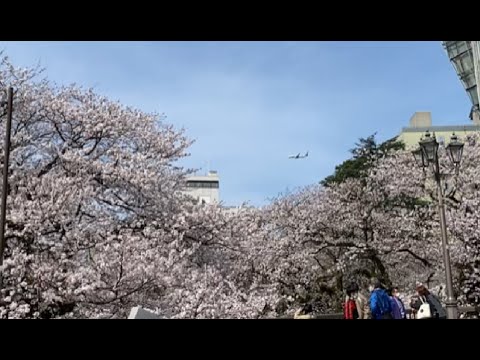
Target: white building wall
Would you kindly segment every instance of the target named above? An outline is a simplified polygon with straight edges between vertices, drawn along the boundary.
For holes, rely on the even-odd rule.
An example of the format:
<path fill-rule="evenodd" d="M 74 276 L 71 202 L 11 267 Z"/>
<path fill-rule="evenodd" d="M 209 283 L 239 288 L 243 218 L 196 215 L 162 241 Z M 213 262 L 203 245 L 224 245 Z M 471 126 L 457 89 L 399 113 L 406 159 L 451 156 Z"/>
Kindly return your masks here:
<path fill-rule="evenodd" d="M 203 202 L 207 204 L 218 203 L 220 202 L 219 183 L 219 177 L 216 171 L 211 171 L 205 176 L 189 176 L 187 179 L 187 185 L 194 183 L 203 186 L 206 184 L 217 184 L 216 187 L 187 187 L 184 191 L 185 193 L 190 195 L 199 200 L 199 202 Z"/>

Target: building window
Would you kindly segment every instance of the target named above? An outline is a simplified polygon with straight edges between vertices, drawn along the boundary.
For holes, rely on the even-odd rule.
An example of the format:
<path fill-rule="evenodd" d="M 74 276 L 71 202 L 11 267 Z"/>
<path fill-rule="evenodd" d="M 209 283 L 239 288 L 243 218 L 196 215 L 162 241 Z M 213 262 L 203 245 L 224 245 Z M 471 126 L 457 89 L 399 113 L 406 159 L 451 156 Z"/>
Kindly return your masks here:
<path fill-rule="evenodd" d="M 187 181 L 187 187 L 192 188 L 219 188 L 219 182 L 217 181 L 197 181 L 191 180 L 193 181 Z"/>

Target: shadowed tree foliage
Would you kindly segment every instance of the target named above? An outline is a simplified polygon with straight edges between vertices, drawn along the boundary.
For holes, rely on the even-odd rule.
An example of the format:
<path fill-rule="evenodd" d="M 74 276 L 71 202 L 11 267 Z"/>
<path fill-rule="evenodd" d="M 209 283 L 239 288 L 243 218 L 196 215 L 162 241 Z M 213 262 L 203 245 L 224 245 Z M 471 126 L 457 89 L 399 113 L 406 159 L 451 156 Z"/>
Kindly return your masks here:
<path fill-rule="evenodd" d="M 375 161 L 393 151 L 406 149 L 404 143 L 400 141 L 396 137 L 379 144 L 375 138 L 376 132 L 366 138 L 360 138 L 358 143 L 355 144 L 355 148 L 351 149 L 352 158 L 345 161 L 341 165 L 336 166 L 334 174 L 327 177 L 321 181 L 321 185 L 328 186 L 334 183 L 341 183 L 350 178 L 364 178 L 367 174 L 368 170 L 374 165 Z"/>

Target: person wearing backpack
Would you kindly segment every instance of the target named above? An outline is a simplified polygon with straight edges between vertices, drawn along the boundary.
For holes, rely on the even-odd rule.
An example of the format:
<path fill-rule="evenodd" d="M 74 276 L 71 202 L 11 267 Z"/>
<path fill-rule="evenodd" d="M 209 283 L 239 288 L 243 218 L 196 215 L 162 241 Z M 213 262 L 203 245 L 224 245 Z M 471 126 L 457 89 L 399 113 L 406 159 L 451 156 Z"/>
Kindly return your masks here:
<path fill-rule="evenodd" d="M 370 286 L 371 293 L 370 298 L 370 308 L 373 319 L 393 319 L 392 312 L 392 308 L 389 296 L 386 292 L 380 281 L 376 281 L 375 284 Z"/>
<path fill-rule="evenodd" d="M 416 287 L 419 299 L 411 304 L 411 307 L 416 310 L 417 318 L 426 319 L 446 319 L 446 312 L 441 304 L 440 300 L 427 289 L 423 284 L 419 283 Z"/>

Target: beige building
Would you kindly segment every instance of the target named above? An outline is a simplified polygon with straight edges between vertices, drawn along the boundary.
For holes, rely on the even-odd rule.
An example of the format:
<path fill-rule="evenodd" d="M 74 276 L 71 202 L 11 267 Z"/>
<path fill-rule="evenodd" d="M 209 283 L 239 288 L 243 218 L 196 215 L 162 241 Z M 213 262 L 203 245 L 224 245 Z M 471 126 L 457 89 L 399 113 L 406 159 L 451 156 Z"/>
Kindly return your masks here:
<path fill-rule="evenodd" d="M 438 142 L 446 145 L 449 143 L 451 135 L 455 133 L 462 142 L 467 134 L 480 131 L 480 124 L 455 125 L 449 126 L 432 126 L 431 112 L 417 112 L 411 117 L 409 127 L 404 127 L 397 139 L 403 141 L 407 149 L 412 149 L 417 148 L 420 140 L 427 130 L 431 133 L 435 133 Z"/>
<path fill-rule="evenodd" d="M 209 171 L 207 175 L 203 176 L 198 176 L 196 175 L 187 177 L 187 187 L 184 192 L 196 198 L 200 202 L 207 204 L 218 203 L 220 202 L 219 187 L 219 177 L 216 171 Z"/>

